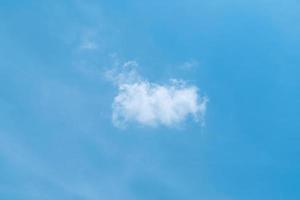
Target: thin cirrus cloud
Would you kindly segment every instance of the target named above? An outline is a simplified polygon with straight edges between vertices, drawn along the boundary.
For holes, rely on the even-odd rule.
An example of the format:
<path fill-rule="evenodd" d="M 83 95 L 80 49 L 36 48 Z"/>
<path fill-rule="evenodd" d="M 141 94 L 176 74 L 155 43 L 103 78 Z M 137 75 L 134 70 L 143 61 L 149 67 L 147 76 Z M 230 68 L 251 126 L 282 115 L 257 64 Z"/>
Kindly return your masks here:
<path fill-rule="evenodd" d="M 205 96 L 200 96 L 199 90 L 196 86 L 187 84 L 181 80 L 171 79 L 168 84 L 161 84 L 153 83 L 143 78 L 137 73 L 136 68 L 139 65 L 134 61 L 129 61 L 124 64 L 121 70 L 110 70 L 107 74 L 117 87 L 118 89 L 118 93 L 114 98 L 112 105 L 112 120 L 114 125 L 118 127 L 125 127 L 127 124 L 132 123 L 153 127 L 161 125 L 168 127 L 173 127 L 185 121 L 190 116 L 197 122 L 203 124 L 203 121 L 207 105 L 208 98 Z"/>

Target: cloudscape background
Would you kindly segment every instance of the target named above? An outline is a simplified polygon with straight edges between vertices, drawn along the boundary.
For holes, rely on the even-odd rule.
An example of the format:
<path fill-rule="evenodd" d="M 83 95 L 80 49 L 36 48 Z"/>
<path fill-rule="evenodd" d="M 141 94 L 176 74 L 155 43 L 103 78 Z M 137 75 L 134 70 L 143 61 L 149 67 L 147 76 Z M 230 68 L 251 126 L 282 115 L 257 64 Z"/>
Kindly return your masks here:
<path fill-rule="evenodd" d="M 300 131 L 300 77 L 300 2 L 291 0 L 213 1 L 171 1 L 103 0 L 30 1 L 2 0 L 0 4 L 0 200 L 38 200 L 42 199 L 71 200 L 177 200 L 251 200 L 255 199 L 272 200 L 296 200 L 300 198 Z M 127 88 L 108 78 L 107 74 L 113 70 L 118 70 L 129 62 L 135 63 L 137 80 L 126 74 Z M 114 113 L 123 120 L 122 128 L 113 120 Z M 142 102 L 151 102 L 141 106 L 134 106 Z"/>

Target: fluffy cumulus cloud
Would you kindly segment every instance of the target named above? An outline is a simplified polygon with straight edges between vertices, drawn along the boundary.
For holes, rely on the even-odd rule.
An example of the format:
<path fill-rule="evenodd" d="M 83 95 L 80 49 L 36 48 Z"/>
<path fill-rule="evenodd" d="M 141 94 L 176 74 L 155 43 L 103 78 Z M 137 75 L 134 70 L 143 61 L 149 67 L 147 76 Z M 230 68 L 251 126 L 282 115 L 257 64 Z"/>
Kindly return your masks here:
<path fill-rule="evenodd" d="M 207 97 L 199 95 L 199 89 L 195 86 L 186 84 L 183 80 L 170 80 L 168 84 L 159 84 L 150 82 L 142 78 L 136 71 L 137 63 L 132 61 L 124 64 L 121 71 L 111 71 L 108 73 L 110 77 L 114 82 L 118 88 L 118 93 L 115 97 L 112 107 L 113 111 L 112 115 L 113 123 L 118 127 L 123 127 L 130 123 L 136 123 L 147 126 L 155 126 L 162 125 L 170 127 L 175 126 L 185 121 L 188 117 L 192 117 L 196 121 L 202 124 L 207 102 Z"/>

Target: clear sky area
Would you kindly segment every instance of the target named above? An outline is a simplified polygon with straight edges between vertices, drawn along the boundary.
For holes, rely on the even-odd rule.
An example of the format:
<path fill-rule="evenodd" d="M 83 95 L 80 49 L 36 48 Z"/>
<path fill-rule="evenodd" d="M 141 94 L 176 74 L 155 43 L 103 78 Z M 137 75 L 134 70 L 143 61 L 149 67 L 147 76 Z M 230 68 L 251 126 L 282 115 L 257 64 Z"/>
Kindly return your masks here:
<path fill-rule="evenodd" d="M 151 1 L 129 0 L 46 0 L 34 1 L 0 0 L 0 200 L 300 200 L 300 2 L 295 0 L 254 0 L 250 1 L 218 0 L 155 0 Z"/>

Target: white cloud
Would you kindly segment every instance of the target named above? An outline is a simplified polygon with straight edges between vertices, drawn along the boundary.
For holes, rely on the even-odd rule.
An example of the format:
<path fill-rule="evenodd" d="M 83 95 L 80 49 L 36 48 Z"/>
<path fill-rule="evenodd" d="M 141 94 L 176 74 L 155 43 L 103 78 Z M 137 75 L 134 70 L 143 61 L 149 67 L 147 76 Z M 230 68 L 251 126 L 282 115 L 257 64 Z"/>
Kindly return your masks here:
<path fill-rule="evenodd" d="M 198 88 L 195 86 L 186 84 L 184 81 L 172 79 L 168 84 L 158 84 L 150 82 L 144 79 L 137 73 L 135 69 L 138 65 L 135 61 L 131 61 L 126 63 L 125 63 L 120 71 L 113 70 L 108 72 L 109 77 L 114 81 L 118 88 L 118 93 L 114 100 L 112 107 L 113 111 L 112 117 L 114 125 L 118 127 L 124 127 L 128 123 L 136 123 L 147 126 L 152 126 L 163 125 L 169 127 L 175 126 L 183 122 L 190 116 L 198 122 L 203 123 L 203 119 L 205 112 L 208 99 L 204 96 L 200 96 Z"/>

